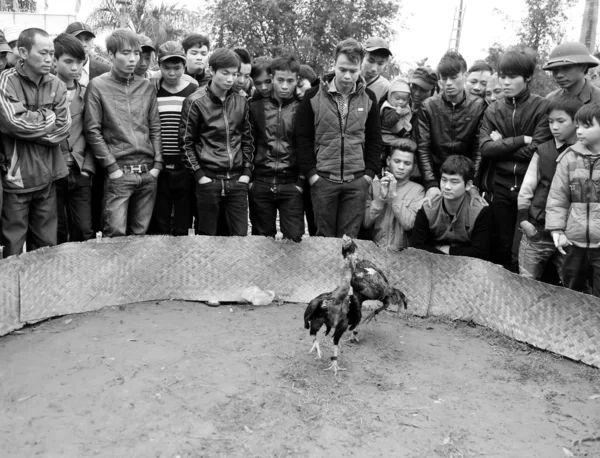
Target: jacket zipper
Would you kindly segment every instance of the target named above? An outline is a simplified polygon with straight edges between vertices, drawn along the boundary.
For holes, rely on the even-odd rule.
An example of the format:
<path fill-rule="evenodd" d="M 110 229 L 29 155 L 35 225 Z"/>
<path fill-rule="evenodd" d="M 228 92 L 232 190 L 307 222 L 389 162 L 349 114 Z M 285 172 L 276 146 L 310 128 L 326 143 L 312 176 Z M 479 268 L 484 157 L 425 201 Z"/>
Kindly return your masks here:
<path fill-rule="evenodd" d="M 276 142 L 279 142 L 279 138 L 281 138 L 281 116 L 282 104 L 278 102 L 278 108 L 277 129 L 277 133 Z M 279 155 L 279 149 L 276 149 L 275 173 L 277 175 L 280 156 Z M 275 176 L 273 180 L 275 184 L 276 179 Z"/>
<path fill-rule="evenodd" d="M 227 177 L 229 180 L 230 176 L 229 173 L 233 168 L 233 158 L 231 153 L 230 140 L 230 133 L 227 114 L 226 111 L 226 104 L 229 97 L 225 97 L 227 98 L 223 101 L 223 115 L 225 123 L 226 133 L 226 145 L 230 163 L 229 170 L 227 173 Z"/>
<path fill-rule="evenodd" d="M 129 119 L 133 121 L 131 110 L 129 94 L 129 85 L 130 87 L 129 79 L 126 79 L 126 94 L 129 117 Z M 139 152 L 139 148 L 136 136 L 131 123 L 129 123 L 132 134 L 132 137 L 135 143 L 136 147 L 136 152 Z"/>
<path fill-rule="evenodd" d="M 514 136 L 516 138 L 517 134 L 515 123 L 515 119 L 517 104 L 516 99 L 517 98 L 513 97 L 513 102 L 514 108 L 513 106 L 512 120 L 512 124 Z M 517 181 L 516 168 L 517 164 L 515 160 L 513 171 L 515 181 L 515 185 L 514 186 L 516 191 L 518 191 L 518 185 Z"/>

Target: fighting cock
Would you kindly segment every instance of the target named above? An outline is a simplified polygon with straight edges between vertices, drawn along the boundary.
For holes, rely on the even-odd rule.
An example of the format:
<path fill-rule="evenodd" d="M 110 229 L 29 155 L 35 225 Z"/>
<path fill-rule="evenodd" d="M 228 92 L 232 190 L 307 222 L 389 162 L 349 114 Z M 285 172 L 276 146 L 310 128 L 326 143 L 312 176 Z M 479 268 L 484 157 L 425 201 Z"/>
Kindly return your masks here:
<path fill-rule="evenodd" d="M 335 376 L 340 371 L 346 370 L 338 366 L 337 360 L 339 352 L 338 346 L 340 338 L 348 328 L 352 330 L 359 324 L 361 317 L 361 306 L 353 296 L 349 294 L 352 271 L 350 259 L 344 259 L 341 271 L 341 281 L 338 287 L 331 292 L 323 293 L 311 300 L 306 309 L 304 316 L 304 324 L 306 329 L 310 329 L 310 334 L 313 338 L 313 344 L 309 353 L 316 351 L 317 355 L 316 359 L 321 359 L 321 351 L 317 334 L 324 323 L 326 327 L 325 335 L 329 334 L 330 330 L 334 328 L 333 341 L 334 347 L 331 359 L 332 363 L 326 370 L 333 370 Z"/>
<path fill-rule="evenodd" d="M 352 268 L 351 286 L 353 290 L 353 294 L 361 310 L 364 300 L 378 300 L 384 303 L 383 305 L 368 315 L 363 322 L 365 325 L 369 322 L 378 314 L 393 304 L 398 305 L 398 312 L 402 306 L 407 309 L 407 300 L 405 295 L 399 290 L 391 286 L 383 272 L 372 262 L 358 258 L 356 243 L 349 236 L 343 235 L 342 253 L 343 259 L 348 259 Z M 349 339 L 358 342 L 357 331 L 354 329 L 353 336 Z"/>

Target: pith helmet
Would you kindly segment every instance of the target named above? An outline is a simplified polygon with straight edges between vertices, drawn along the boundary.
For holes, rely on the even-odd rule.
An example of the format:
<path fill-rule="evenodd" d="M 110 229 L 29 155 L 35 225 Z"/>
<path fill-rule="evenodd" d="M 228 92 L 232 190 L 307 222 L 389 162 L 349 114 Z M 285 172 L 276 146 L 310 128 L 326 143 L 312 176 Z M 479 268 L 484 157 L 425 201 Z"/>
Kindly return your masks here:
<path fill-rule="evenodd" d="M 558 67 L 563 66 L 583 64 L 587 64 L 588 68 L 598 66 L 600 61 L 591 55 L 584 44 L 577 42 L 565 42 L 555 47 L 552 51 L 549 60 L 542 70 L 551 70 Z"/>

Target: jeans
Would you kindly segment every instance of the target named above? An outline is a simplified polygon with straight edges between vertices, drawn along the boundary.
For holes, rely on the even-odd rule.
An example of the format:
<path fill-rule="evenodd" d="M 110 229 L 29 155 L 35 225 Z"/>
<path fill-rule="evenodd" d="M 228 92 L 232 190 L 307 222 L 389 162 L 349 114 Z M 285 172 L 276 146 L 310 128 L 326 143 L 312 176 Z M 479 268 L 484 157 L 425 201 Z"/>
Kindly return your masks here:
<path fill-rule="evenodd" d="M 147 232 L 153 211 L 157 187 L 157 179 L 149 173 L 133 173 L 125 174 L 119 178 L 111 179 L 107 176 L 105 180 L 104 199 L 104 236 L 113 237 L 129 235 L 143 235 Z"/>
<path fill-rule="evenodd" d="M 68 241 L 77 242 L 85 241 L 94 238 L 95 234 L 92 228 L 92 189 L 91 178 L 83 175 L 77 171 L 70 171 L 68 176 L 57 181 L 56 185 L 57 201 L 58 229 L 57 242 L 60 244 Z"/>
<path fill-rule="evenodd" d="M 22 253 L 25 240 L 29 252 L 42 247 L 57 245 L 56 185 L 52 183 L 46 187 L 36 191 L 23 193 L 3 193 L 2 224 L 2 242 L 4 246 L 4 257 Z"/>
<path fill-rule="evenodd" d="M 530 240 L 524 233 L 520 242 L 519 253 L 519 274 L 526 278 L 531 278 L 537 280 L 541 280 L 548 261 L 550 261 L 555 265 L 562 283 L 562 271 L 564 256 L 557 249 L 554 244 L 551 234 L 545 231 L 537 234 Z"/>
<path fill-rule="evenodd" d="M 178 236 L 188 234 L 188 229 L 192 227 L 194 204 L 194 181 L 193 177 L 188 170 L 183 168 L 174 170 L 164 168 L 158 179 L 157 192 L 152 219 L 150 232 L 157 234 L 173 235 Z"/>
<path fill-rule="evenodd" d="M 367 194 L 369 187 L 369 182 L 363 176 L 350 182 L 336 183 L 320 177 L 310 188 L 317 229 L 317 236 L 341 238 L 344 234 L 352 238 L 357 238 L 364 216 Z"/>
<path fill-rule="evenodd" d="M 205 184 L 196 183 L 196 201 L 198 212 L 198 234 L 203 235 L 217 235 L 217 230 L 220 211 L 224 212 L 226 221 L 229 228 L 229 234 L 232 236 L 246 236 L 248 232 L 248 184 L 244 183 L 240 183 L 237 179 L 214 179 L 210 182 Z M 219 204 L 223 204 L 221 208 Z"/>
<path fill-rule="evenodd" d="M 581 292 L 587 292 L 586 284 L 589 278 L 591 285 L 591 294 L 600 298 L 600 248 L 583 248 L 572 245 L 564 248 L 566 253 L 563 265 L 563 272 L 564 286 L 570 289 Z"/>
<path fill-rule="evenodd" d="M 518 272 L 518 255 L 520 236 L 521 235 L 517 230 L 517 203 L 518 189 L 511 191 L 500 186 L 495 185 L 494 192 L 494 198 L 490 205 L 492 213 L 492 240 L 491 261 L 495 263 L 500 264 L 505 268 L 513 272 Z"/>
<path fill-rule="evenodd" d="M 270 237 L 274 237 L 277 231 L 276 224 L 277 212 L 279 209 L 280 227 L 284 238 L 300 243 L 304 230 L 303 201 L 303 194 L 294 183 L 274 185 L 259 181 L 254 181 L 249 191 L 250 217 L 254 235 L 260 235 Z"/>

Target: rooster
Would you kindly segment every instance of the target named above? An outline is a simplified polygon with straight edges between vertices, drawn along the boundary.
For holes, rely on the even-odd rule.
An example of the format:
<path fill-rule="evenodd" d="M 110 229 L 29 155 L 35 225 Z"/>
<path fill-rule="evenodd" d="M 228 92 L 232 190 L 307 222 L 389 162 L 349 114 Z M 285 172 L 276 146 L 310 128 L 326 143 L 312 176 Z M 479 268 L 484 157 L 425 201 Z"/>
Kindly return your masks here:
<path fill-rule="evenodd" d="M 347 329 L 353 330 L 359 323 L 361 319 L 361 304 L 356 301 L 355 297 L 349 294 L 352 275 L 350 259 L 344 259 L 341 271 L 341 281 L 335 290 L 322 294 L 311 300 L 306 309 L 304 316 L 304 325 L 306 329 L 310 329 L 310 334 L 313 338 L 313 344 L 309 352 L 317 351 L 316 359 L 321 359 L 321 351 L 317 334 L 324 323 L 326 327 L 325 335 L 329 334 L 330 330 L 334 328 L 333 341 L 333 354 L 331 358 L 332 364 L 325 370 L 333 370 L 335 375 L 340 371 L 347 370 L 339 367 L 337 361 L 339 353 L 339 340 Z"/>
<path fill-rule="evenodd" d="M 365 300 L 378 300 L 384 303 L 383 305 L 368 315 L 363 322 L 365 324 L 369 323 L 375 316 L 393 304 L 398 305 L 398 312 L 402 306 L 407 309 L 407 300 L 405 295 L 399 290 L 391 286 L 383 272 L 372 262 L 358 258 L 356 243 L 349 237 L 344 235 L 342 241 L 342 255 L 345 260 L 349 260 L 352 268 L 351 286 L 353 290 L 353 295 L 355 300 L 359 305 L 360 310 Z M 358 342 L 357 334 L 358 330 L 354 330 L 352 335 L 349 340 Z"/>

